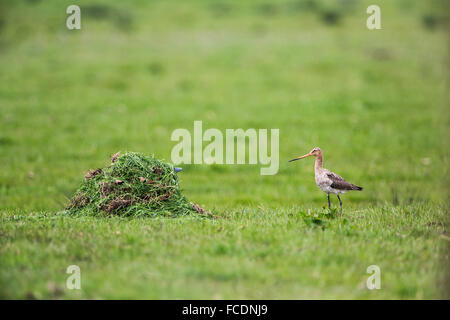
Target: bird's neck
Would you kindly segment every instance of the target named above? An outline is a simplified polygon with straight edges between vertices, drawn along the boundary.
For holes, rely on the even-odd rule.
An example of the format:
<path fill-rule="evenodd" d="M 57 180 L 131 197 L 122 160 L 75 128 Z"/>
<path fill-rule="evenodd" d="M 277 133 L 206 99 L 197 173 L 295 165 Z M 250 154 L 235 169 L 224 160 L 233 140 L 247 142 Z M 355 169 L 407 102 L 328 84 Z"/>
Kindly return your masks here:
<path fill-rule="evenodd" d="M 322 154 L 318 154 L 320 155 L 316 156 L 315 163 L 315 170 L 319 170 L 323 168 L 323 159 Z"/>

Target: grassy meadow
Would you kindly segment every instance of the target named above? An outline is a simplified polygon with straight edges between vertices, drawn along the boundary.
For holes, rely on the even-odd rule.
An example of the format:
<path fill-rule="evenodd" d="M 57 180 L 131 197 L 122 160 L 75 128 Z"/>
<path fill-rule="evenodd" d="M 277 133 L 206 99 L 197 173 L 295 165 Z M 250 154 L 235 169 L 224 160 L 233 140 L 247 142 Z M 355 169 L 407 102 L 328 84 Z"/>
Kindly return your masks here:
<path fill-rule="evenodd" d="M 444 0 L 424 1 L 380 0 L 382 30 L 366 29 L 367 8 L 373 1 L 332 0 L 238 1 L 142 1 L 79 0 L 75 1 L 0 1 L 0 298 L 7 299 L 349 299 L 430 299 L 449 298 L 448 163 L 448 6 Z M 194 120 L 203 120 L 203 129 L 279 129 L 279 173 L 271 176 L 260 176 L 261 165 L 181 165 L 180 184 L 187 198 L 214 212 L 218 219 L 178 218 L 71 217 L 62 212 L 89 169 L 107 166 L 111 153 L 135 150 L 171 162 L 171 133 L 179 127 L 192 131 Z M 313 159 L 286 162 L 319 146 L 324 151 L 324 166 L 365 189 L 343 196 L 344 215 L 326 209 L 326 195 L 315 186 Z M 80 5 L 82 30 L 66 29 L 66 8 L 72 4 Z M 66 290 L 67 266 L 78 265 L 81 269 L 81 290 Z M 370 264 L 381 268 L 381 290 L 369 290 L 365 287 Z M 331 197 L 333 206 L 339 205 L 335 196 Z"/>

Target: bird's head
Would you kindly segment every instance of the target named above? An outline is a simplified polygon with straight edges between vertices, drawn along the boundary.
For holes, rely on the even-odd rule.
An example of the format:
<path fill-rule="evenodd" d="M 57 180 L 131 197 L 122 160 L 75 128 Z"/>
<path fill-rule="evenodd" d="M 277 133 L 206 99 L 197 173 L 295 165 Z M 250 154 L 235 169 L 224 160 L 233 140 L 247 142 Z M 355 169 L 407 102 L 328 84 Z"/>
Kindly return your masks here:
<path fill-rule="evenodd" d="M 313 149 L 308 153 L 304 155 L 293 159 L 288 161 L 290 162 L 302 159 L 310 156 L 314 156 L 316 157 L 321 155 L 322 153 L 321 149 L 318 147 L 316 147 Z"/>

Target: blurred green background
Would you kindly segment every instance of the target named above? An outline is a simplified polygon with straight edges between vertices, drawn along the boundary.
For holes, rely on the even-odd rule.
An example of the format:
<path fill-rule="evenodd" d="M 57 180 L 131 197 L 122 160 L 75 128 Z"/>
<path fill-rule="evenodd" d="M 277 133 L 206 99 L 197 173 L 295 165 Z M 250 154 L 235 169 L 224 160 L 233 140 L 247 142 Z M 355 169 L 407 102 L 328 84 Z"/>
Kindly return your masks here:
<path fill-rule="evenodd" d="M 180 183 L 188 198 L 217 212 L 231 212 L 240 208 L 286 210 L 296 206 L 319 208 L 326 205 L 326 196 L 315 186 L 312 159 L 287 164 L 288 160 L 320 146 L 324 153 L 324 166 L 365 189 L 343 197 L 344 205 L 354 210 L 369 207 L 390 206 L 395 207 L 426 203 L 430 212 L 447 198 L 448 177 L 448 4 L 445 0 L 422 1 L 289 0 L 283 1 L 205 1 L 107 1 L 97 0 L 57 1 L 4 1 L 0 1 L 0 209 L 5 216 L 60 211 L 79 185 L 87 169 L 106 166 L 110 155 L 118 151 L 138 151 L 170 161 L 171 150 L 176 143 L 169 140 L 175 128 L 192 129 L 194 120 L 203 120 L 203 128 L 280 129 L 280 169 L 276 176 L 260 176 L 260 165 L 184 165 Z M 67 30 L 66 25 L 66 7 L 72 4 L 81 6 L 82 30 Z M 369 31 L 366 27 L 366 7 L 375 3 L 380 6 L 382 30 Z M 400 289 L 393 297 L 420 297 L 423 291 Z M 151 297 L 179 297 L 167 290 L 165 296 L 154 292 Z M 5 231 L 13 243 L 17 232 Z M 239 297 L 255 297 L 245 292 Z M 12 277 L 4 274 L 3 281 Z"/>
<path fill-rule="evenodd" d="M 407 202 L 419 199 L 436 200 L 442 196 L 443 169 L 447 161 L 443 126 L 446 109 L 444 81 L 447 73 L 443 1 L 379 1 L 382 11 L 382 30 L 369 31 L 366 27 L 368 1 L 260 1 L 242 2 L 220 1 L 130 1 L 126 2 L 92 1 L 76 1 L 82 9 L 82 29 L 69 31 L 65 26 L 67 1 L 2 1 L 1 14 L 0 163 L 0 208 L 22 208 L 28 210 L 59 210 L 77 187 L 86 169 L 106 165 L 110 154 L 120 150 L 139 151 L 170 161 L 170 151 L 176 143 L 169 140 L 175 128 L 193 129 L 193 120 L 203 120 L 203 128 L 280 128 L 280 170 L 277 176 L 259 176 L 260 166 L 228 166 L 186 165 L 182 177 L 182 186 L 189 197 L 208 206 L 229 207 L 262 203 L 275 206 L 325 200 L 314 184 L 312 160 L 288 164 L 287 160 L 320 146 L 324 152 L 324 166 L 363 186 L 367 192 L 351 196 L 353 202 Z"/>

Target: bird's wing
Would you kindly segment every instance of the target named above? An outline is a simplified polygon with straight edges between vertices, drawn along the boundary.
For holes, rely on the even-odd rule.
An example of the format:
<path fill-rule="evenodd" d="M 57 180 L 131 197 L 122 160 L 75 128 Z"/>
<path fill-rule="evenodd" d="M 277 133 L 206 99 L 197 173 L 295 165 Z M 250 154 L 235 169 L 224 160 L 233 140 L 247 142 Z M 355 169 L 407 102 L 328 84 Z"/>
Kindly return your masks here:
<path fill-rule="evenodd" d="M 348 182 L 340 176 L 330 171 L 327 172 L 327 176 L 332 182 L 331 187 L 335 189 L 342 190 L 354 190 L 356 186 Z"/>

